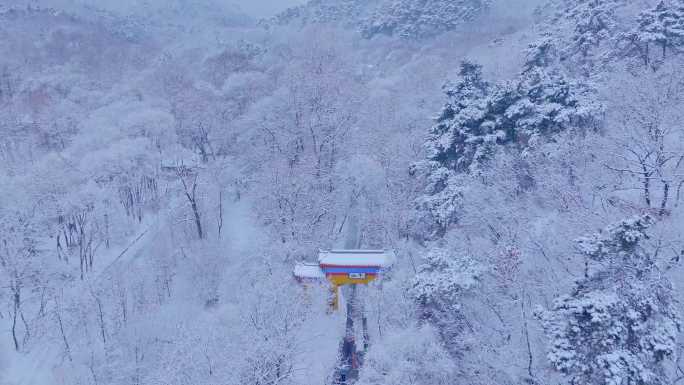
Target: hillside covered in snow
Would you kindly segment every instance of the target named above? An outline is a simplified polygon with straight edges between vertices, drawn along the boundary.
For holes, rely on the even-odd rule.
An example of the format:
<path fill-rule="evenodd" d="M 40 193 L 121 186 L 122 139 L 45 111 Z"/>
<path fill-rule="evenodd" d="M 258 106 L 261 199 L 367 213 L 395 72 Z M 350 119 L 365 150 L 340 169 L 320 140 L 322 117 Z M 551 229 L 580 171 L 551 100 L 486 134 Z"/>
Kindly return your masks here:
<path fill-rule="evenodd" d="M 583 384 L 592 385 L 684 385 L 682 320 L 684 287 L 684 0 L 313 0 L 274 7 L 273 15 L 251 14 L 231 1 L 150 1 L 18 0 L 0 5 L 0 385 L 84 384 L 103 385 L 399 385 Z"/>

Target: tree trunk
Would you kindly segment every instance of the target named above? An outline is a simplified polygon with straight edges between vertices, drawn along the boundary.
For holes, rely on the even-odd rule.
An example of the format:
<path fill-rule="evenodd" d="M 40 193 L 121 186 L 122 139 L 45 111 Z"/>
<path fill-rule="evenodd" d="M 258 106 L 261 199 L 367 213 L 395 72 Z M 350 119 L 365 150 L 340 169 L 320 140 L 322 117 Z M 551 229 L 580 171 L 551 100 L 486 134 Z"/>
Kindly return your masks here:
<path fill-rule="evenodd" d="M 666 212 L 667 204 L 669 197 L 669 183 L 665 181 L 663 181 L 663 196 L 659 213 L 660 216 L 663 216 Z"/>
<path fill-rule="evenodd" d="M 648 171 L 646 164 L 642 162 L 643 177 L 644 177 L 643 181 L 644 197 L 647 207 L 651 207 L 650 184 L 650 178 L 652 174 L 652 173 Z"/>
<path fill-rule="evenodd" d="M 684 184 L 684 180 L 683 180 L 681 181 L 680 181 L 677 188 L 676 195 L 675 207 L 678 207 L 679 205 L 680 196 L 682 187 Z"/>
<path fill-rule="evenodd" d="M 363 311 L 362 314 L 362 320 L 363 340 L 363 344 L 364 352 L 367 352 L 369 348 L 370 344 L 370 337 L 368 327 L 368 322 L 367 317 L 365 311 Z"/>
<path fill-rule="evenodd" d="M 69 361 L 73 361 L 71 356 L 70 347 L 65 333 L 63 324 L 60 312 L 61 312 L 61 307 L 58 307 L 56 314 L 60 331 L 63 341 L 65 347 L 65 351 L 69 360 Z"/>
<path fill-rule="evenodd" d="M 192 209 L 194 214 L 195 222 L 198 234 L 199 239 L 203 239 L 204 237 L 201 222 L 199 213 L 197 205 L 194 199 L 191 202 Z"/>
<path fill-rule="evenodd" d="M 108 250 L 110 246 L 110 233 L 109 229 L 110 225 L 109 216 L 106 212 L 104 215 L 105 229 L 105 246 Z"/>
<path fill-rule="evenodd" d="M 16 333 L 17 320 L 19 309 L 19 294 L 15 292 L 14 297 L 13 313 L 12 328 L 11 328 L 13 340 L 15 348 L 15 351 L 19 351 L 19 344 Z"/>
<path fill-rule="evenodd" d="M 527 366 L 528 374 L 532 380 L 535 378 L 533 371 L 533 357 L 532 353 L 528 327 L 527 318 L 527 314 L 525 306 L 526 295 L 524 286 L 521 290 L 521 313 L 523 324 L 523 334 L 525 339 L 527 352 Z"/>
<path fill-rule="evenodd" d="M 22 310 L 20 308 L 19 311 L 20 317 L 24 326 L 24 336 L 22 342 L 24 346 L 27 344 L 30 338 L 30 328 Z"/>
<path fill-rule="evenodd" d="M 198 234 L 199 239 L 204 239 L 204 233 L 202 228 L 201 219 L 197 203 L 196 197 L 197 179 L 197 175 L 194 175 L 194 178 L 192 182 L 192 189 L 190 190 L 185 180 L 185 175 L 186 177 L 188 172 L 186 169 L 178 170 L 178 176 L 180 179 L 183 186 L 186 197 L 191 206 L 193 212 L 194 218 L 195 223 Z"/>
<path fill-rule="evenodd" d="M 98 305 L 98 314 L 99 318 L 101 335 L 103 343 L 104 344 L 106 344 L 106 338 L 105 325 L 102 304 L 99 298 L 95 297 L 97 305 Z"/>
<path fill-rule="evenodd" d="M 218 212 L 219 210 L 218 224 L 217 229 L 218 227 L 218 237 L 220 240 L 223 224 L 223 210 L 222 191 L 219 191 L 219 203 Z"/>

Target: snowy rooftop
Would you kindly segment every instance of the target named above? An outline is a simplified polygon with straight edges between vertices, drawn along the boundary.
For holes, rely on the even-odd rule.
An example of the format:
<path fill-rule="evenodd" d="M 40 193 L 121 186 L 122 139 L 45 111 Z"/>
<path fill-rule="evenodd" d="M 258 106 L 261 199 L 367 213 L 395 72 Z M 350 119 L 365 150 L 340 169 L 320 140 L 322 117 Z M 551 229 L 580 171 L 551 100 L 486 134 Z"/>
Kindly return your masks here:
<path fill-rule="evenodd" d="M 319 279 L 324 279 L 325 275 L 318 264 L 306 263 L 299 262 L 295 264 L 293 272 L 294 276 L 298 278 Z"/>
<path fill-rule="evenodd" d="M 393 251 L 383 250 L 320 250 L 318 258 L 320 265 L 343 266 L 367 266 L 388 267 L 392 265 L 395 257 Z"/>

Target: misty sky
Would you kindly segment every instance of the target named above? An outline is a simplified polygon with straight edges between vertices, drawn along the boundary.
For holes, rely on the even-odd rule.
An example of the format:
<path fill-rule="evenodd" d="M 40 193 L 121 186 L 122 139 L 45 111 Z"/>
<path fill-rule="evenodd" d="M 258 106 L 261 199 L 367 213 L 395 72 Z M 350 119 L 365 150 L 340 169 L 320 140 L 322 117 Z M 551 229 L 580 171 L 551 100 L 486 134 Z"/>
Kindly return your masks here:
<path fill-rule="evenodd" d="M 163 7 L 166 0 L 150 0 L 146 1 L 138 0 L 10 0 L 4 1 L 0 0 L 0 5 L 7 4 L 9 5 L 22 6 L 29 4 L 36 6 L 61 8 L 68 9 L 73 6 L 96 5 L 100 8 L 114 10 L 132 9 L 145 3 L 151 3 L 158 7 Z M 288 7 L 306 2 L 306 0 L 204 0 L 205 2 L 229 5 L 237 5 L 247 14 L 257 17 L 264 17 L 273 15 L 278 12 L 282 11 Z M 174 0 L 175 3 L 192 2 L 192 0 Z"/>
<path fill-rule="evenodd" d="M 287 8 L 293 5 L 304 3 L 306 0 L 232 0 L 232 2 L 237 4 L 248 14 L 256 16 L 266 16 L 274 14 Z"/>

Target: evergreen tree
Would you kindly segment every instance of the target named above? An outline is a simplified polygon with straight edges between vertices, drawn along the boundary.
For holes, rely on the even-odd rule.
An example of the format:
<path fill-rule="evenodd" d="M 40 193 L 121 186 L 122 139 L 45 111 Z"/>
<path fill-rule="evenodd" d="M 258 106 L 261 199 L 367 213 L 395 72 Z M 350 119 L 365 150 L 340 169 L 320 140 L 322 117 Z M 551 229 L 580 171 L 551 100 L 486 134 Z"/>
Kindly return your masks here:
<path fill-rule="evenodd" d="M 460 207 L 461 196 L 458 174 L 468 169 L 473 160 L 484 157 L 487 145 L 483 136 L 491 141 L 495 140 L 495 134 L 484 134 L 471 127 L 474 122 L 481 121 L 486 107 L 486 99 L 490 92 L 491 85 L 483 79 L 481 65 L 466 60 L 461 65 L 458 79 L 454 83 L 445 85 L 445 90 L 448 100 L 435 124 L 429 132 L 425 145 L 428 159 L 413 166 L 412 172 L 426 176 L 425 195 L 418 199 L 419 210 L 426 215 L 426 227 L 436 234 L 443 233 L 449 224 L 455 221 L 457 212 Z"/>
<path fill-rule="evenodd" d="M 546 18 L 542 30 L 549 38 L 555 41 L 555 45 L 559 48 L 559 54 L 569 71 L 579 72 L 586 77 L 599 68 L 598 63 L 604 63 L 615 55 L 612 43 L 622 30 L 621 24 L 618 19 L 618 10 L 630 2 L 626 0 L 551 0 L 546 9 L 559 9 L 553 16 Z"/>
<path fill-rule="evenodd" d="M 639 51 L 644 59 L 644 63 L 648 64 L 650 59 L 650 46 L 654 44 L 660 47 L 663 59 L 665 58 L 668 49 L 675 50 L 684 45 L 684 1 L 678 7 L 667 3 L 661 0 L 654 9 L 648 10 L 640 13 L 637 19 L 638 26 L 632 34 L 632 38 L 639 46 Z"/>
<path fill-rule="evenodd" d="M 330 23 L 357 28 L 367 39 L 381 34 L 411 39 L 422 38 L 436 35 L 443 32 L 452 30 L 465 23 L 472 20 L 487 10 L 491 0 L 312 0 L 303 5 L 290 8 L 271 19 L 261 23 L 267 25 L 272 24 L 281 25 L 298 23 L 302 25 L 321 23 Z"/>
<path fill-rule="evenodd" d="M 551 349 L 548 358 L 555 367 L 570 378 L 572 384 L 603 385 L 655 385 L 669 383 L 664 373 L 664 361 L 673 355 L 679 326 L 675 312 L 672 288 L 668 280 L 659 272 L 654 260 L 655 256 L 643 244 L 648 238 L 647 229 L 654 222 L 649 215 L 624 221 L 609 227 L 603 232 L 578 241 L 579 250 L 588 258 L 586 277 L 577 283 L 572 293 L 557 299 L 551 309 L 540 314 L 547 334 L 551 339 Z"/>
<path fill-rule="evenodd" d="M 573 49 L 584 57 L 590 55 L 591 51 L 600 45 L 604 41 L 610 38 L 612 32 L 616 27 L 615 17 L 616 1 L 588 0 L 586 1 L 579 1 L 575 8 L 571 8 L 571 13 L 576 23 L 574 33 L 572 37 L 573 43 Z"/>
<path fill-rule="evenodd" d="M 460 198 L 458 175 L 462 173 L 474 173 L 491 158 L 498 146 L 516 146 L 522 151 L 534 146 L 541 140 L 549 140 L 555 134 L 570 128 L 586 129 L 594 127 L 603 107 L 594 100 L 591 88 L 584 84 L 566 79 L 564 75 L 551 67 L 537 66 L 535 62 L 543 64 L 552 59 L 541 57 L 550 55 L 551 49 L 546 42 L 540 46 L 533 46 L 524 70 L 516 82 L 504 82 L 493 85 L 483 79 L 481 66 L 467 61 L 463 62 L 456 82 L 445 87 L 448 100 L 428 135 L 425 145 L 427 152 L 427 160 L 415 165 L 413 171 L 425 173 L 427 181 L 425 195 L 418 200 L 419 206 L 438 227 L 437 233 L 445 231 L 447 226 L 455 220 Z"/>
<path fill-rule="evenodd" d="M 485 145 L 496 141 L 497 137 L 502 135 L 493 130 L 494 126 L 490 124 L 485 124 L 487 104 L 487 100 L 491 93 L 491 85 L 483 79 L 481 65 L 472 62 L 463 61 L 459 73 L 459 77 L 455 83 L 446 85 L 445 90 L 448 100 L 437 120 L 437 124 L 430 131 L 426 145 L 429 159 L 450 170 L 466 170 L 475 160 L 484 158 L 484 151 L 477 151 Z"/>
<path fill-rule="evenodd" d="M 460 305 L 462 297 L 476 286 L 483 269 L 476 261 L 469 257 L 455 255 L 447 249 L 438 247 L 430 250 L 425 257 L 422 264 L 418 267 L 418 271 L 411 283 L 409 292 L 420 308 L 422 320 L 428 321 L 438 327 L 445 341 L 454 342 L 454 338 L 460 334 L 464 325 L 464 320 Z"/>
<path fill-rule="evenodd" d="M 262 21 L 262 24 L 269 25 L 267 24 L 283 25 L 296 23 L 304 25 L 323 23 L 329 23 L 347 25 L 357 25 L 363 18 L 364 11 L 368 7 L 373 5 L 378 1 L 371 0 L 367 1 L 363 0 L 312 0 L 303 5 L 289 8 L 267 21 Z"/>
<path fill-rule="evenodd" d="M 389 0 L 380 5 L 366 22 L 362 29 L 364 36 L 371 37 L 380 34 L 393 35 L 408 38 L 419 38 L 437 34 L 441 32 L 452 30 L 466 22 L 473 19 L 482 13 L 488 8 L 490 0 Z"/>
<path fill-rule="evenodd" d="M 449 100 L 429 134 L 426 145 L 429 160 L 450 170 L 471 171 L 490 156 L 494 145 L 518 144 L 524 147 L 537 138 L 559 132 L 572 126 L 585 127 L 595 122 L 593 118 L 602 108 L 591 100 L 591 90 L 587 85 L 569 80 L 557 70 L 528 62 L 517 82 L 503 82 L 492 86 L 483 79 L 480 65 L 465 61 L 462 65 L 458 81 L 446 87 L 446 94 Z M 547 61 L 534 54 L 531 61 Z"/>
<path fill-rule="evenodd" d="M 557 62 L 557 49 L 554 41 L 550 34 L 545 34 L 542 38 L 528 45 L 528 47 L 525 51 L 525 56 L 526 60 L 523 66 L 523 72 L 527 72 L 537 68 L 549 67 L 553 65 Z"/>

